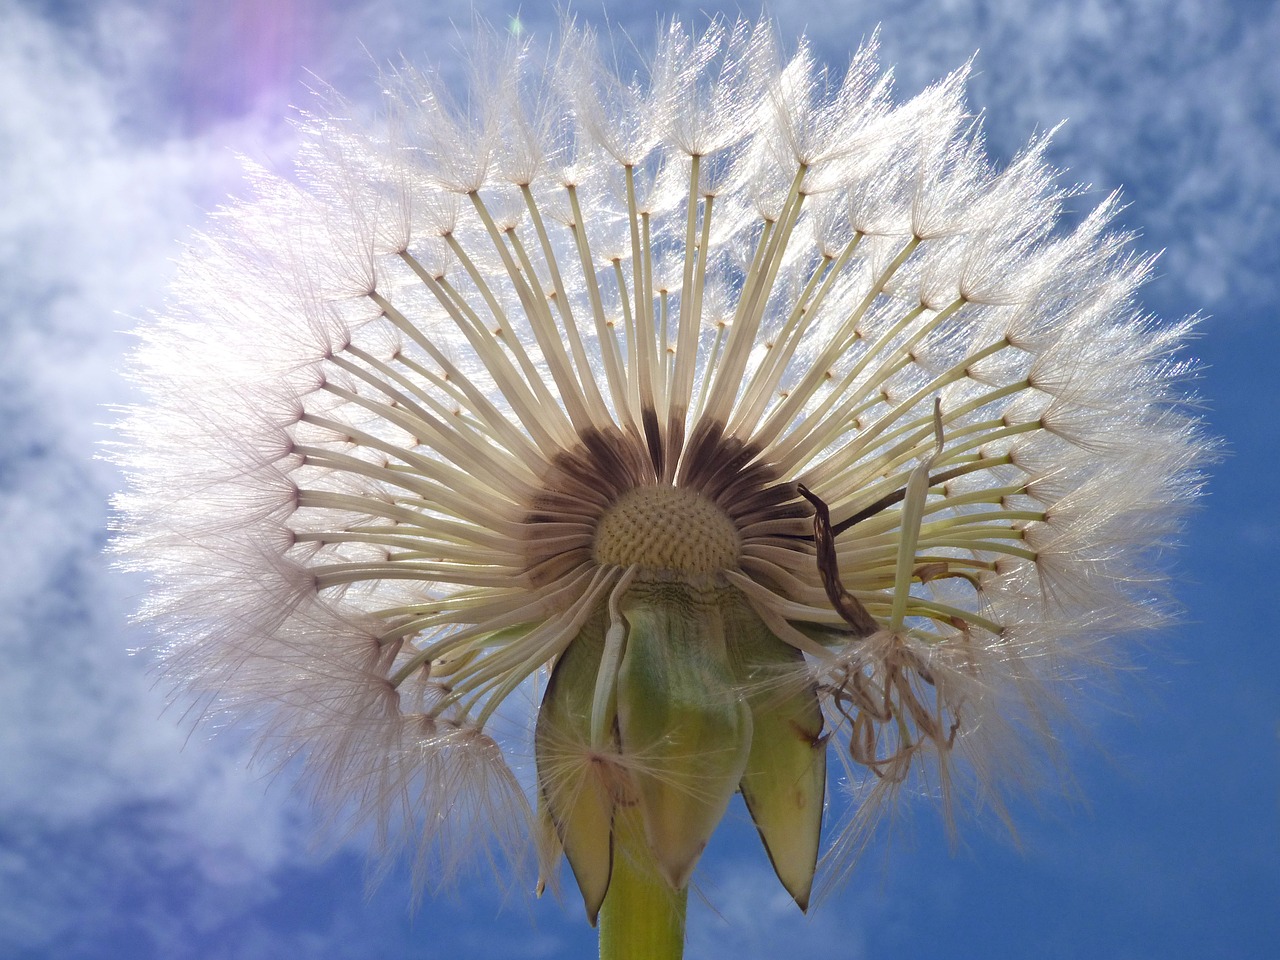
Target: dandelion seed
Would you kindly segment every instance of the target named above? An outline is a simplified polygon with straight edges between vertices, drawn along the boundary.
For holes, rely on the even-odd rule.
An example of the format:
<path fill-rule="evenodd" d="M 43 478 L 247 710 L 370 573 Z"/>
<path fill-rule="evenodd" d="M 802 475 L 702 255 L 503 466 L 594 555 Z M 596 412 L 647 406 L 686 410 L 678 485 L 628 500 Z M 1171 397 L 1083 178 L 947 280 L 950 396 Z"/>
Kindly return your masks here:
<path fill-rule="evenodd" d="M 226 209 L 183 262 L 170 315 L 143 328 L 133 372 L 152 399 L 128 416 L 120 551 L 155 582 L 147 607 L 168 673 L 219 709 L 261 717 L 267 747 L 305 760 L 318 793 L 392 838 L 417 834 L 420 876 L 442 881 L 470 854 L 498 856 L 535 842 L 548 877 L 562 851 L 610 957 L 643 935 L 665 938 L 651 956 L 678 956 L 689 877 L 733 794 L 741 791 L 782 885 L 807 908 L 819 855 L 831 755 L 852 782 L 872 785 L 852 816 L 826 824 L 837 875 L 892 792 L 915 775 L 936 785 L 945 803 L 998 801 L 1009 773 L 1006 735 L 1050 717 L 1053 680 L 1093 660 L 1109 636 L 1162 623 L 1156 555 L 1194 494 L 1209 445 L 1179 405 L 1181 324 L 1160 326 L 1140 314 L 1132 296 L 1152 267 L 1109 228 L 1114 196 L 1069 231 L 1058 224 L 1065 195 L 1037 139 L 1003 171 L 989 164 L 962 98 L 965 70 L 897 105 L 868 45 L 837 82 L 804 47 L 785 60 L 769 26 L 714 22 L 698 37 L 673 24 L 660 40 L 645 83 L 604 67 L 591 32 L 571 26 L 549 57 L 513 27 L 477 69 L 471 98 L 449 98 L 433 77 L 406 69 L 387 82 L 386 123 L 368 130 L 342 118 L 342 103 L 303 117 L 297 184 L 254 171 L 256 197 Z M 517 774 L 531 751 L 537 775 Z M 521 723 L 531 690 L 541 702 Z"/>

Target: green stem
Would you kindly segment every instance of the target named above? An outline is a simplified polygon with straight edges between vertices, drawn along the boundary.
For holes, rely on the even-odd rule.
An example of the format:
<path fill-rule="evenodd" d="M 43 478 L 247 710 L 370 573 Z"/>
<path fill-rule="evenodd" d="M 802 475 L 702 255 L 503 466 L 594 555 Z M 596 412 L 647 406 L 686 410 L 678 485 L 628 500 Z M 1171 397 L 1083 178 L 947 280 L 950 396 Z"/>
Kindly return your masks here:
<path fill-rule="evenodd" d="M 619 809 L 615 814 L 613 863 L 609 889 L 601 908 L 599 928 L 600 960 L 681 960 L 683 955 L 685 920 L 688 889 L 672 890 L 659 873 L 647 843 L 638 812 Z"/>

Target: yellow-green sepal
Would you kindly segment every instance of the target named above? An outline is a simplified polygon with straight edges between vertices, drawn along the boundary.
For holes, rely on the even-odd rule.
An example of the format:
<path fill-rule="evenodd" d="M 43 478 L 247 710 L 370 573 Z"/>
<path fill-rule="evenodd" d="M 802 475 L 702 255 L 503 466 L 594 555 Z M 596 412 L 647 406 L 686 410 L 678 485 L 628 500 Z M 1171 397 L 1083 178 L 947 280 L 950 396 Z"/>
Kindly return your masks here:
<path fill-rule="evenodd" d="M 722 616 L 723 591 L 703 591 L 680 583 L 653 583 L 634 586 L 621 608 L 628 625 L 626 651 L 619 670 L 617 704 L 620 748 L 627 759 L 647 839 L 659 871 L 673 890 L 683 889 L 743 777 L 751 741 L 751 716 L 728 666 Z"/>
<path fill-rule="evenodd" d="M 753 729 L 750 754 L 739 786 L 779 880 L 803 911 L 808 908 L 819 851 L 825 798 L 827 737 L 823 735 L 823 719 L 815 685 L 804 677 L 802 653 L 774 636 L 744 601 L 726 608 L 725 623 L 731 666 L 751 712 Z"/>
<path fill-rule="evenodd" d="M 535 731 L 535 751 L 540 801 L 566 856 L 582 896 L 589 922 L 594 926 L 610 884 L 613 857 L 612 824 L 615 804 L 610 777 L 616 770 L 598 749 L 593 749 L 590 736 L 593 695 L 603 649 L 603 617 L 594 617 L 558 658 L 545 691 Z"/>

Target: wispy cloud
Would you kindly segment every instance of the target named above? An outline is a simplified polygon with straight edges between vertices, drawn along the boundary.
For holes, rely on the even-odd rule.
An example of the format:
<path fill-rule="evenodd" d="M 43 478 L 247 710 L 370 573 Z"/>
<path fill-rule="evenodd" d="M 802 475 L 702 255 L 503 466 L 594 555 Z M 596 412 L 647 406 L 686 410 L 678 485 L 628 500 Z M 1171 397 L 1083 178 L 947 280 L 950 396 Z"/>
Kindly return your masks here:
<path fill-rule="evenodd" d="M 144 661 L 129 657 L 123 628 L 136 584 L 106 571 L 103 558 L 109 493 L 119 484 L 114 470 L 97 458 L 110 405 L 129 397 L 116 371 L 132 315 L 157 304 L 177 238 L 199 214 L 194 199 L 226 179 L 235 161 L 211 140 L 180 139 L 131 126 L 128 106 L 146 72 L 131 57 L 146 57 L 158 37 L 138 11 L 108 5 L 100 18 L 70 31 L 18 6 L 0 13 L 0 139 L 8 147 L 0 158 L 6 197 L 0 227 L 0 302 L 6 343 L 0 358 L 0 413 L 5 427 L 0 463 L 0 520 L 5 542 L 5 575 L 0 580 L 0 640 L 6 660 L 0 675 L 0 803 L 7 850 L 0 865 L 0 943 L 36 950 L 101 913 L 106 892 L 124 888 L 109 875 L 164 864 L 218 887 L 251 890 L 272 868 L 299 856 L 289 825 L 294 814 L 283 790 L 267 796 L 260 775 L 247 773 L 244 747 L 185 750 L 175 711 L 163 722 L 164 694 L 154 689 Z"/>
<path fill-rule="evenodd" d="M 690 957 L 733 957 L 742 960 L 775 960 L 780 957 L 836 955 L 843 960 L 861 960 L 869 955 L 864 929 L 881 911 L 874 906 L 875 896 L 854 899 L 865 900 L 865 909 L 850 910 L 845 902 L 840 909 L 826 909 L 820 902 L 805 916 L 778 883 L 768 865 L 756 859 L 736 858 L 715 860 L 698 876 L 698 891 L 707 905 L 691 904 L 688 947 Z M 743 842 L 740 848 L 750 850 L 752 845 Z"/>

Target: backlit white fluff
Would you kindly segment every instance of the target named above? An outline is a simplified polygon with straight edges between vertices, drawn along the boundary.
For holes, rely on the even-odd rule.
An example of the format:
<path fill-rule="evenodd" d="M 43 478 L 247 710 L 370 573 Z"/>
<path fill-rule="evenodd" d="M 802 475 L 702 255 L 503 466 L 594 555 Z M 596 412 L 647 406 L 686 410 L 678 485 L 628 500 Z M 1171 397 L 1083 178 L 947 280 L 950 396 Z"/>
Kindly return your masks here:
<path fill-rule="evenodd" d="M 619 73 L 599 57 L 594 33 L 572 26 L 550 52 L 523 40 L 488 38 L 468 93 L 407 67 L 388 77 L 382 120 L 356 124 L 338 99 L 301 119 L 296 181 L 252 169 L 253 196 L 220 212 L 183 260 L 168 314 L 144 325 L 131 372 L 149 398 L 123 424 L 129 489 L 119 497 L 123 561 L 152 575 L 146 609 L 166 674 L 213 710 L 257 718 L 268 750 L 305 759 L 319 793 L 383 831 L 423 837 L 421 866 L 433 882 L 453 869 L 479 833 L 508 848 L 533 833 L 530 800 L 513 770 L 533 753 L 520 691 L 541 680 L 577 636 L 646 569 L 599 561 L 596 524 L 633 485 L 688 485 L 733 520 L 739 558 L 706 581 L 741 598 L 779 640 L 805 654 L 796 668 L 760 682 L 818 691 L 834 751 L 854 784 L 875 785 L 834 846 L 847 850 L 879 799 L 917 772 L 945 793 L 999 798 L 1010 731 L 1046 721 L 1056 683 L 1105 660 L 1112 635 L 1162 623 L 1160 552 L 1193 494 L 1207 445 L 1180 406 L 1178 348 L 1187 326 L 1155 323 L 1133 301 L 1152 264 L 1109 229 L 1114 197 L 1069 230 L 1059 224 L 1065 189 L 1037 140 L 1001 171 L 990 162 L 962 97 L 966 69 L 900 105 L 869 44 L 838 79 L 803 44 L 788 58 L 768 25 L 714 23 L 698 36 L 673 23 L 640 74 Z M 814 544 L 817 503 L 829 508 L 838 562 L 822 568 Z M 872 620 L 860 627 L 831 600 L 836 585 Z"/>

